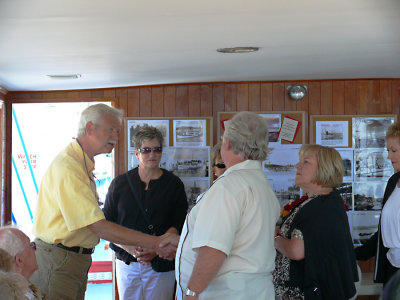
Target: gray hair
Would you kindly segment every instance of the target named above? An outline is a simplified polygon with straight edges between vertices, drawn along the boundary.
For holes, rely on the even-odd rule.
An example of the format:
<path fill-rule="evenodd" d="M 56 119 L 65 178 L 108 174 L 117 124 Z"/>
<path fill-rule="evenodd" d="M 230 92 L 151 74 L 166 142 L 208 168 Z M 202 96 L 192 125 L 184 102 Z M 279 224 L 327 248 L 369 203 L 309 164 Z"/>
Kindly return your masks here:
<path fill-rule="evenodd" d="M 267 123 L 262 117 L 255 113 L 244 111 L 236 114 L 228 123 L 227 127 L 223 136 L 223 140 L 229 139 L 233 151 L 236 155 L 240 155 L 243 159 L 260 160 L 265 160 L 267 156 L 268 152 L 269 133 Z"/>
<path fill-rule="evenodd" d="M 133 138 L 133 145 L 135 149 L 139 149 L 142 145 L 144 141 L 155 139 L 159 141 L 161 147 L 162 147 L 164 139 L 162 134 L 160 130 L 155 127 L 151 126 L 144 126 L 139 129 L 134 133 Z"/>
<path fill-rule="evenodd" d="M 115 116 L 119 121 L 119 123 L 122 123 L 123 112 L 121 109 L 117 109 L 102 103 L 98 104 L 92 105 L 82 111 L 78 127 L 77 137 L 83 137 L 86 133 L 86 126 L 89 122 L 93 123 L 96 127 L 101 125 L 104 120 L 104 116 L 108 114 Z"/>
<path fill-rule="evenodd" d="M 16 228 L 11 226 L 8 226 L 0 228 L 0 248 L 4 250 L 10 254 L 13 257 L 18 253 L 24 250 L 24 245 L 21 239 L 21 237 L 17 232 L 19 229 Z"/>

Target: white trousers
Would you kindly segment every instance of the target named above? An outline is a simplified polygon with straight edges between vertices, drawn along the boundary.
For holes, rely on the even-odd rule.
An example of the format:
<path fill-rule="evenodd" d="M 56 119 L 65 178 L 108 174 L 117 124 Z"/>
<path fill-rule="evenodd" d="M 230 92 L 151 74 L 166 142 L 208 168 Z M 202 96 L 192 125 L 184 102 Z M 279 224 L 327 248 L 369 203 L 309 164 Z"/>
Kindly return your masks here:
<path fill-rule="evenodd" d="M 116 279 L 118 287 L 119 299 L 124 300 L 172 300 L 174 296 L 174 286 L 175 282 L 174 271 L 164 272 L 157 272 L 152 269 L 150 265 L 149 266 L 141 265 L 140 263 L 134 262 L 129 265 L 118 259 L 116 259 Z"/>

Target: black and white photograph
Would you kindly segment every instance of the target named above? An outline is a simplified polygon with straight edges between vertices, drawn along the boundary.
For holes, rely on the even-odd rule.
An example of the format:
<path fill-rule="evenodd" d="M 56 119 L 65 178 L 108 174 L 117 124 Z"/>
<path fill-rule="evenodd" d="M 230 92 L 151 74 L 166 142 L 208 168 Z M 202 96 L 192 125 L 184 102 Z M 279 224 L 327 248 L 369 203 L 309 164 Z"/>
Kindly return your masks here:
<path fill-rule="evenodd" d="M 315 127 L 316 133 L 316 143 L 324 146 L 337 147 L 348 147 L 348 121 L 316 121 Z"/>
<path fill-rule="evenodd" d="M 345 171 L 343 179 L 344 182 L 348 182 L 353 180 L 353 150 L 351 149 L 342 149 L 338 148 L 340 149 L 336 149 L 339 153 L 341 155 Z"/>
<path fill-rule="evenodd" d="M 296 170 L 295 166 L 299 160 L 298 156 L 299 144 L 297 147 L 283 148 L 272 148 L 268 155 L 267 160 L 263 161 L 263 170 L 270 182 L 271 186 L 275 193 L 282 207 L 287 204 L 289 200 L 293 200 L 300 197 L 300 188 L 293 183 L 296 175 Z"/>
<path fill-rule="evenodd" d="M 363 212 L 351 212 L 351 232 L 354 245 L 362 245 L 378 230 L 378 226 L 380 214 L 379 212 L 367 211 Z"/>
<path fill-rule="evenodd" d="M 173 125 L 174 147 L 199 147 L 206 146 L 206 137 L 207 139 L 206 130 L 206 120 L 174 120 Z"/>
<path fill-rule="evenodd" d="M 189 206 L 189 211 L 196 203 L 196 201 L 199 195 L 207 191 L 210 186 L 210 181 L 207 179 L 201 179 L 181 178 L 181 179 L 184 184 L 188 202 Z"/>
<path fill-rule="evenodd" d="M 279 143 L 279 131 L 281 127 L 281 115 L 279 114 L 258 114 L 265 119 L 268 126 L 269 134 L 269 143 Z"/>
<path fill-rule="evenodd" d="M 359 148 L 385 148 L 386 143 L 385 138 L 386 132 L 388 128 L 394 121 L 394 117 L 355 117 L 352 119 L 353 135 L 353 147 L 358 149 Z"/>
<path fill-rule="evenodd" d="M 382 180 L 387 180 L 394 172 L 391 162 L 387 158 L 387 151 L 383 149 L 381 150 L 354 150 L 354 173 L 355 181 Z"/>
<path fill-rule="evenodd" d="M 160 130 L 164 138 L 164 142 L 163 147 L 168 147 L 169 145 L 169 120 L 127 120 L 127 125 L 128 131 L 127 129 L 128 145 L 128 151 L 132 151 L 135 150 L 133 143 L 133 137 L 136 131 L 142 127 L 151 126 L 155 127 Z"/>
<path fill-rule="evenodd" d="M 172 172 L 179 177 L 206 177 L 210 178 L 210 168 L 209 164 L 210 160 L 210 147 L 195 148 L 183 147 L 170 147 L 168 153 L 168 170 Z"/>
<path fill-rule="evenodd" d="M 354 194 L 354 211 L 380 211 L 382 207 L 382 203 L 386 181 L 376 181 L 372 182 L 354 182 L 353 186 Z"/>
<path fill-rule="evenodd" d="M 139 163 L 134 151 L 129 151 L 128 154 L 128 171 L 137 167 Z M 168 156 L 167 151 L 168 153 L 168 148 L 163 148 L 163 150 L 159 166 L 160 168 L 167 169 L 167 160 Z"/>
<path fill-rule="evenodd" d="M 347 207 L 347 210 L 352 210 L 353 208 L 353 183 L 351 182 L 343 182 L 338 188 L 337 186 L 337 190 L 340 194 L 344 201 L 344 205 L 345 203 Z"/>

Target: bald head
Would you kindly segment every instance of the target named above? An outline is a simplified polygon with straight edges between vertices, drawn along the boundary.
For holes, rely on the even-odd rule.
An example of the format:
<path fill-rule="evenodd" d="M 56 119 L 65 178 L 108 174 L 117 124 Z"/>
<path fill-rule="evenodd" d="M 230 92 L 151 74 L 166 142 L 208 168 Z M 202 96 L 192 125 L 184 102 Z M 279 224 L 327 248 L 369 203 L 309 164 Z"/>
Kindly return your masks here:
<path fill-rule="evenodd" d="M 12 227 L 4 227 L 0 229 L 0 248 L 6 251 L 10 256 L 14 258 L 16 272 L 22 275 L 27 279 L 38 269 L 35 253 L 36 246 L 32 242 L 32 245 L 28 236 L 20 230 L 16 228 Z"/>
<path fill-rule="evenodd" d="M 29 238 L 20 230 L 16 228 L 10 227 L 4 227 L 0 228 L 0 248 L 8 252 L 11 256 L 15 256 L 20 251 L 24 250 L 24 245 L 23 241 L 27 239 L 29 242 Z"/>

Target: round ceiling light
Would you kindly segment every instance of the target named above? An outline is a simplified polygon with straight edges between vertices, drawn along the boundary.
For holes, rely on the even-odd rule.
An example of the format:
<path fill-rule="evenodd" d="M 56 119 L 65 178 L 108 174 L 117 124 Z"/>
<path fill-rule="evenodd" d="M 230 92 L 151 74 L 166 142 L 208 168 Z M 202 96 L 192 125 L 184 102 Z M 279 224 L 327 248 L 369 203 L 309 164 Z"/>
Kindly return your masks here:
<path fill-rule="evenodd" d="M 231 48 L 221 48 L 217 49 L 217 52 L 226 53 L 246 53 L 255 52 L 259 50 L 259 47 L 233 47 Z"/>
<path fill-rule="evenodd" d="M 296 101 L 303 100 L 307 93 L 307 86 L 302 85 L 298 84 L 294 84 L 296 85 L 288 86 L 288 93 L 290 98 Z"/>

